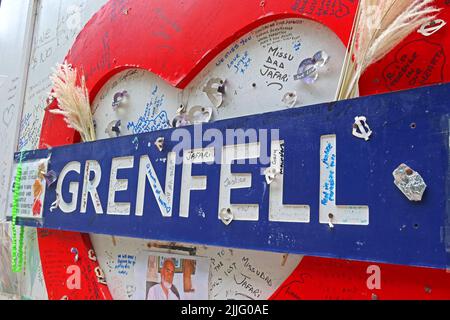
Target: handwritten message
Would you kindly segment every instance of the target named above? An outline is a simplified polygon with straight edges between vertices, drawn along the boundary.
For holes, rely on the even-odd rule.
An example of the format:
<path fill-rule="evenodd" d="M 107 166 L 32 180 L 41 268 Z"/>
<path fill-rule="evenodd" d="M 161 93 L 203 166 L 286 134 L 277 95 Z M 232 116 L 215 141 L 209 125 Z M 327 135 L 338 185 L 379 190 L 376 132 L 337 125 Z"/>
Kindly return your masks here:
<path fill-rule="evenodd" d="M 136 263 L 136 256 L 127 254 L 121 254 L 117 255 L 116 263 L 114 268 L 119 275 L 128 275 L 128 274 L 132 267 L 134 267 Z"/>
<path fill-rule="evenodd" d="M 260 46 L 264 48 L 281 43 L 285 44 L 291 42 L 293 45 L 293 49 L 299 49 L 300 41 L 300 36 L 293 31 L 295 26 L 302 25 L 304 21 L 300 20 L 283 20 L 274 22 L 261 27 L 255 32 L 255 36 Z"/>
<path fill-rule="evenodd" d="M 429 85 L 434 83 L 438 83 L 444 81 L 444 69 L 446 58 L 443 46 L 437 43 L 433 43 L 426 40 L 416 40 L 406 44 L 400 48 L 395 56 L 395 60 L 387 66 L 383 72 L 383 77 L 387 87 L 391 90 L 399 90 L 419 86 Z"/>
<path fill-rule="evenodd" d="M 268 50 L 268 55 L 266 60 L 260 70 L 260 74 L 267 79 L 267 86 L 275 85 L 279 87 L 279 90 L 282 90 L 284 86 L 284 83 L 288 82 L 289 76 L 285 68 L 286 68 L 285 64 L 288 62 L 293 61 L 294 56 L 288 53 L 283 51 L 283 48 L 276 46 L 270 46 Z"/>
<path fill-rule="evenodd" d="M 146 107 L 143 115 L 139 117 L 137 121 L 128 122 L 127 127 L 129 131 L 133 134 L 149 132 L 169 128 L 169 120 L 166 111 L 159 111 L 165 100 L 164 94 L 159 95 L 158 93 L 159 87 L 155 86 L 151 93 L 150 101 L 146 105 Z"/>
<path fill-rule="evenodd" d="M 4 135 L 1 150 L 3 151 L 0 155 L 0 221 L 4 221 L 7 209 L 6 207 L 8 195 L 10 174 L 12 165 L 12 154 L 15 150 L 16 132 L 16 123 L 21 111 L 20 104 L 20 77 L 1 77 L 2 84 L 0 90 L 0 94 L 6 98 L 0 101 L 0 130 Z"/>
<path fill-rule="evenodd" d="M 325 167 L 328 172 L 328 176 L 322 187 L 322 194 L 321 205 L 327 205 L 329 201 L 334 202 L 335 200 L 335 184 L 336 177 L 335 179 L 336 156 L 333 146 L 329 141 L 325 148 L 322 160 L 321 160 Z"/>
<path fill-rule="evenodd" d="M 209 299 L 233 299 L 256 300 L 267 299 L 290 273 L 301 258 L 298 256 L 292 256 L 287 263 L 287 257 L 279 254 L 227 249 L 220 249 L 211 255 L 209 295 Z"/>
<path fill-rule="evenodd" d="M 295 0 L 292 6 L 292 10 L 301 13 L 309 15 L 326 16 L 334 16 L 337 18 L 342 18 L 346 16 L 350 13 L 349 7 L 351 7 L 354 1 L 352 0 L 340 0 L 336 1 L 324 0 L 313 0 L 315 1 L 307 0 Z"/>
<path fill-rule="evenodd" d="M 239 48 L 245 47 L 252 39 L 252 35 L 251 35 L 241 39 L 230 47 L 229 48 L 216 62 L 216 66 L 219 66 L 233 57 L 232 61 L 233 60 L 236 60 L 240 58 L 239 57 L 236 53 L 237 52 Z M 251 59 L 249 58 L 248 57 L 248 51 L 247 53 L 247 57 L 245 58 L 244 58 L 244 62 L 250 63 Z M 233 65 L 229 63 L 228 64 L 227 66 L 230 70 Z M 238 58 L 235 57 L 238 56 Z M 240 59 L 243 59 L 242 57 Z M 239 67 L 238 70 L 239 72 Z"/>

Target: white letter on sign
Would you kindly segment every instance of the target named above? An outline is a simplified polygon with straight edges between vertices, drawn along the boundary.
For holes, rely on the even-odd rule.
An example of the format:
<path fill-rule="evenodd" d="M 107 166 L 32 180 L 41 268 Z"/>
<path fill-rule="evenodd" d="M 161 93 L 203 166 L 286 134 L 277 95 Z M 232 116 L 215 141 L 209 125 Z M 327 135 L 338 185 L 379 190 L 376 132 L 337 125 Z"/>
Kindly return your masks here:
<path fill-rule="evenodd" d="M 206 190 L 207 186 L 207 180 L 206 176 L 192 176 L 192 163 L 197 164 L 210 162 L 214 162 L 214 148 L 208 148 L 202 149 L 186 150 L 183 154 L 183 166 L 181 187 L 180 210 L 179 217 L 189 217 L 190 194 L 191 190 Z"/>
<path fill-rule="evenodd" d="M 176 152 L 169 152 L 167 160 L 165 191 L 164 193 L 151 161 L 147 155 L 141 156 L 139 170 L 138 184 L 135 216 L 143 216 L 143 211 L 146 177 L 147 177 L 163 217 L 172 217 L 172 208 L 174 188 Z"/>
<path fill-rule="evenodd" d="M 115 202 L 115 193 L 119 191 L 126 191 L 128 188 L 128 179 L 117 179 L 117 171 L 121 169 L 126 169 L 133 168 L 134 164 L 134 159 L 131 155 L 130 157 L 125 157 L 115 158 L 112 160 L 110 178 L 110 183 L 109 188 L 108 199 L 107 214 L 114 215 L 130 215 L 130 203 Z"/>
<path fill-rule="evenodd" d="M 86 161 L 85 168 L 83 187 L 81 205 L 80 212 L 85 214 L 87 209 L 88 195 L 90 195 L 94 207 L 97 214 L 103 214 L 103 210 L 97 190 L 97 188 L 101 180 L 101 167 L 98 161 L 92 160 L 88 160 L 90 161 Z M 94 177 L 92 181 L 90 181 L 90 173 L 92 172 L 94 173 Z"/>
<path fill-rule="evenodd" d="M 224 146 L 222 150 L 222 158 L 220 182 L 219 205 L 218 216 L 220 220 L 220 213 L 222 209 L 231 209 L 234 216 L 234 220 L 251 221 L 259 221 L 259 204 L 231 204 L 231 189 L 250 188 L 252 184 L 252 178 L 251 174 L 242 174 L 244 173 L 235 174 L 231 173 L 231 164 L 233 160 L 258 159 L 260 154 L 260 147 L 259 143 L 252 143 L 248 144 L 244 144 Z"/>
<path fill-rule="evenodd" d="M 72 161 L 74 162 L 70 162 L 64 167 L 59 176 L 56 189 L 57 194 L 61 195 L 59 207 L 63 213 L 70 213 L 76 210 L 79 188 L 79 182 L 70 182 L 69 191 L 72 195 L 71 201 L 68 203 L 64 201 L 62 190 L 62 185 L 66 175 L 71 171 L 74 171 L 80 174 L 81 166 L 80 162 L 76 162 Z"/>
<path fill-rule="evenodd" d="M 320 223 L 326 223 L 332 225 L 336 224 L 359 225 L 369 225 L 369 206 L 364 206 L 336 205 L 336 181 L 337 163 L 336 140 L 336 135 L 327 135 L 321 137 L 320 162 L 320 198 L 319 209 Z"/>
<path fill-rule="evenodd" d="M 275 179 L 270 185 L 269 208 L 269 221 L 282 222 L 291 222 L 310 223 L 310 209 L 309 205 L 295 205 L 291 204 L 287 205 L 283 204 L 284 162 L 284 141 L 272 141 L 271 152 L 271 167 L 276 169 L 277 174 Z"/>

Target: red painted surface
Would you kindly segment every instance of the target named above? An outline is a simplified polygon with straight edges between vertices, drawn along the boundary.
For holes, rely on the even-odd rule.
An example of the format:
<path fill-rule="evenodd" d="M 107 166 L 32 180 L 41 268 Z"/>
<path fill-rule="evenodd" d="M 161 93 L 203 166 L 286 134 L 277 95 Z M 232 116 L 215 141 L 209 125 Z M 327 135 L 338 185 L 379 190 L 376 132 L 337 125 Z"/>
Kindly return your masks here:
<path fill-rule="evenodd" d="M 43 272 L 49 299 L 52 300 L 60 300 L 65 296 L 70 300 L 111 300 L 112 298 L 107 285 L 99 283 L 94 271 L 99 266 L 97 261 L 89 259 L 88 251 L 93 248 L 88 234 L 84 234 L 51 230 L 39 229 L 38 236 Z M 80 288 L 71 288 L 73 278 L 78 267 L 80 278 Z M 78 252 L 78 260 L 75 261 L 75 252 Z M 66 283 L 69 279 L 69 285 Z"/>
<path fill-rule="evenodd" d="M 436 18 L 446 21 L 447 24 L 431 36 L 426 37 L 416 31 L 410 35 L 384 58 L 370 67 L 368 69 L 361 79 L 360 84 L 360 91 L 361 95 L 368 95 L 387 92 L 407 89 L 446 82 L 450 82 L 450 69 L 447 65 L 450 54 L 450 11 L 450 2 L 445 0 L 436 0 L 435 5 L 442 9 Z"/>
<path fill-rule="evenodd" d="M 88 23 L 78 36 L 66 59 L 70 63 L 85 74 L 91 101 L 111 76 L 128 68 L 143 68 L 158 75 L 169 83 L 183 89 L 216 55 L 241 36 L 263 24 L 274 20 L 292 17 L 305 17 L 317 20 L 333 29 L 346 45 L 348 41 L 357 1 L 349 0 L 320 2 L 303 0 L 252 1 L 230 0 L 212 1 L 182 0 L 112 0 L 105 5 Z M 85 284 L 90 283 L 79 290 L 67 290 L 65 280 L 70 276 L 66 274 L 67 266 L 72 265 L 74 256 L 70 250 L 75 246 L 83 257 L 92 246 L 87 235 L 56 231 L 41 230 L 39 234 L 40 253 L 49 299 L 59 299 L 66 294 L 71 299 L 111 299 L 107 286 L 97 284 L 92 271 L 95 266 L 94 262 L 83 260 L 79 261 L 86 273 L 83 277 Z M 79 141 L 79 137 L 74 130 L 68 129 L 61 116 L 52 115 L 46 110 L 41 133 L 40 148 L 75 143 Z M 53 102 L 47 109 L 57 108 L 57 103 Z M 59 257 L 56 263 L 55 256 Z"/>
<path fill-rule="evenodd" d="M 385 300 L 394 300 L 398 299 L 407 300 L 450 300 L 450 273 L 443 270 L 384 264 L 373 264 L 365 262 L 350 261 L 311 257 L 304 257 L 299 265 L 293 273 L 277 290 L 270 299 L 275 300 L 316 300 L 323 299 L 370 300 L 374 299 Z M 367 268 L 372 265 L 379 266 L 380 289 L 369 289 L 367 283 L 373 286 L 377 284 L 374 278 L 375 272 Z"/>

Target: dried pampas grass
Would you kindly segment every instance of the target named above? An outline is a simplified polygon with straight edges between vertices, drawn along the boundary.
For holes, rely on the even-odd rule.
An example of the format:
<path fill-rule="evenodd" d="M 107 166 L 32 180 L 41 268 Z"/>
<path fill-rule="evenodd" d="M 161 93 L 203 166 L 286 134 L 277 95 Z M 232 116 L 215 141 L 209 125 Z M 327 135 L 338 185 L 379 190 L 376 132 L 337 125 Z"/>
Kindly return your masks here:
<path fill-rule="evenodd" d="M 74 69 L 66 62 L 63 64 L 58 64 L 54 70 L 50 78 L 53 85 L 53 90 L 50 94 L 52 97 L 57 99 L 59 109 L 50 110 L 51 113 L 62 115 L 69 128 L 73 128 L 80 133 L 83 142 L 92 141 L 96 140 L 95 130 L 88 92 L 85 81 L 85 77 L 81 76 L 80 86 L 77 85 L 78 78 L 76 69 Z"/>
<path fill-rule="evenodd" d="M 357 89 L 356 85 L 367 67 L 381 59 L 411 33 L 416 30 L 423 24 L 435 18 L 440 9 L 432 6 L 433 0 L 360 0 L 359 7 L 347 57 L 345 62 L 344 69 L 339 90 L 337 96 L 338 100 L 351 98 L 356 96 Z"/>

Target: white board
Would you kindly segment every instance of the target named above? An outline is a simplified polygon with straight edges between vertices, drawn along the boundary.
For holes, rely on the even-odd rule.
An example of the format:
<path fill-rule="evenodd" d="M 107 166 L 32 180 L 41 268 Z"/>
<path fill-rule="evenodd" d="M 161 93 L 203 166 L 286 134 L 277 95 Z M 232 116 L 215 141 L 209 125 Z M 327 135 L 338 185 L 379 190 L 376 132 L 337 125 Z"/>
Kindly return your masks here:
<path fill-rule="evenodd" d="M 49 77 L 57 63 L 62 63 L 78 34 L 89 20 L 108 0 L 101 0 L 92 1 L 84 0 L 40 0 L 37 14 L 28 76 L 26 90 L 26 94 L 18 144 L 19 150 L 29 150 L 36 149 L 38 145 L 42 123 L 44 115 L 44 109 L 47 105 L 47 99 L 51 88 L 51 83 Z"/>
<path fill-rule="evenodd" d="M 211 258 L 209 273 L 209 284 L 208 297 L 212 300 L 240 299 L 247 300 L 263 300 L 269 298 L 278 287 L 297 266 L 302 257 L 298 255 L 286 255 L 273 253 L 200 246 L 196 246 L 196 256 Z M 125 300 L 145 299 L 145 295 L 142 291 L 142 287 L 145 286 L 145 275 L 147 266 L 146 257 L 151 254 L 157 252 L 175 255 L 184 254 L 179 250 L 171 250 L 158 247 L 168 243 L 127 238 L 98 235 L 90 235 L 93 242 L 100 265 L 105 273 L 110 291 L 114 299 Z M 121 261 L 122 256 L 126 256 L 132 261 L 137 262 L 126 266 Z M 170 243 L 172 247 L 194 248 L 186 244 Z M 187 252 L 184 253 L 188 258 Z"/>

